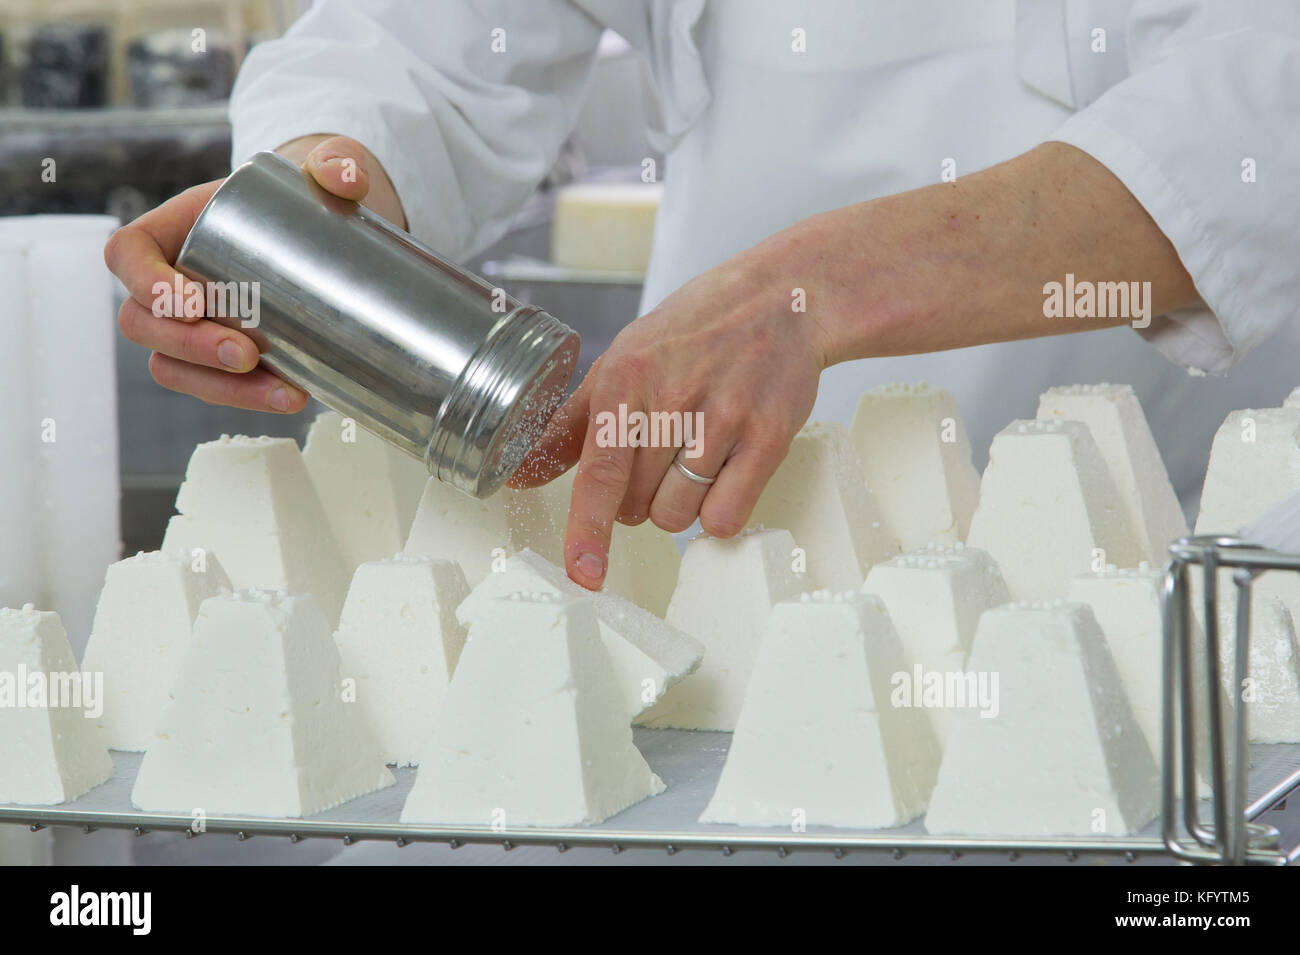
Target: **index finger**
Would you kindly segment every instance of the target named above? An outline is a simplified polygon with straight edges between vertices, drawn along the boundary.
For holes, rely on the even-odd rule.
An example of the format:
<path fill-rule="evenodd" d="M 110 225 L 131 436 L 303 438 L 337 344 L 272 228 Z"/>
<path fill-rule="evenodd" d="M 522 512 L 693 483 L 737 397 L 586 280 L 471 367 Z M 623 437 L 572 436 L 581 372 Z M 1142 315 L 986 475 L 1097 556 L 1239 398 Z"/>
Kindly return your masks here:
<path fill-rule="evenodd" d="M 587 426 L 586 437 L 574 480 L 564 550 L 568 575 L 576 582 L 589 589 L 598 589 L 605 578 L 612 530 L 631 479 L 635 449 L 623 440 L 607 441 L 598 421 L 599 413 L 626 404 L 629 415 L 642 409 L 640 400 L 631 401 L 622 395 L 609 395 L 615 400 L 608 400 L 602 393 L 600 401 L 594 394 L 590 404 L 592 414 Z"/>
<path fill-rule="evenodd" d="M 145 307 L 151 307 L 157 296 L 154 287 L 162 282 L 174 289 L 176 271 L 172 265 L 198 215 L 221 181 L 214 181 L 193 187 L 173 197 L 115 232 L 105 247 L 105 261 L 109 269 L 122 281 L 131 297 Z M 182 299 L 174 303 L 173 315 L 184 316 L 184 304 Z"/>

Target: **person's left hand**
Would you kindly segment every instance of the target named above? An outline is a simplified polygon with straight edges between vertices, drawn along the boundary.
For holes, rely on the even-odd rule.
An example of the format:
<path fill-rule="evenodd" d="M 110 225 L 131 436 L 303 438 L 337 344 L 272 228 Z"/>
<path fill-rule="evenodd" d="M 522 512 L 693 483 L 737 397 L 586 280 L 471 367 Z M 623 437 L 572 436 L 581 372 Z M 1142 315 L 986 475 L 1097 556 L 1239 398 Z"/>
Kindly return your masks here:
<path fill-rule="evenodd" d="M 785 457 L 791 441 L 812 410 L 826 357 L 822 332 L 807 312 L 794 310 L 795 289 L 773 288 L 762 256 L 753 249 L 692 280 L 650 312 L 623 329 L 553 419 L 542 439 L 510 481 L 513 487 L 544 485 L 578 460 L 564 550 L 569 577 L 593 590 L 604 580 L 614 520 L 634 526 L 648 519 L 670 533 L 685 530 L 699 517 L 705 532 L 726 538 L 743 530 L 764 486 Z M 606 412 L 619 421 L 620 405 L 626 412 L 677 412 L 698 422 L 689 447 L 630 447 L 625 435 L 610 443 L 610 428 L 599 428 Z M 715 483 L 707 485 L 691 480 L 673 465 L 677 455 L 684 468 Z"/>

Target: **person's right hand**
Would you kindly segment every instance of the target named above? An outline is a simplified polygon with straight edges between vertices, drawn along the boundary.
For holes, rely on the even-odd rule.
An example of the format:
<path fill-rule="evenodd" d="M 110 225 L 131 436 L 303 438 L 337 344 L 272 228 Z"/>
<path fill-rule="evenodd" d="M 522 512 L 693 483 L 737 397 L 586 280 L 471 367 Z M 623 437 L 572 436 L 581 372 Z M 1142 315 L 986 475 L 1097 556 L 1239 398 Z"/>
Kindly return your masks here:
<path fill-rule="evenodd" d="M 172 317 L 154 312 L 159 282 L 174 291 L 177 275 L 173 263 L 196 218 L 223 180 L 217 180 L 190 188 L 116 231 L 105 247 L 105 264 L 124 284 L 129 294 L 119 313 L 119 328 L 128 339 L 153 351 L 148 364 L 154 380 L 170 390 L 190 394 L 210 404 L 225 405 L 251 410 L 292 413 L 304 408 L 309 396 L 258 365 L 259 349 L 243 332 L 204 317 L 186 317 L 181 295 L 171 308 Z M 279 152 L 296 161 L 323 187 L 340 197 L 361 201 L 369 190 L 369 154 L 355 139 L 317 136 L 287 144 Z M 184 278 L 182 288 L 189 290 L 196 283 Z"/>

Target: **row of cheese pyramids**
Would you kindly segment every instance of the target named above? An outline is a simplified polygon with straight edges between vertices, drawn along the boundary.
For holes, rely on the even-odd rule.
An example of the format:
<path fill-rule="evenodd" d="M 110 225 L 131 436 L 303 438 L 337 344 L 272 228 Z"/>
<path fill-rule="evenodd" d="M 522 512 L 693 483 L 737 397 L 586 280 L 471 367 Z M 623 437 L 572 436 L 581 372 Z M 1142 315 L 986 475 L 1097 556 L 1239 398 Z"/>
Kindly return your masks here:
<path fill-rule="evenodd" d="M 937 389 L 890 386 L 865 397 L 852 431 L 875 447 L 872 495 L 855 476 L 863 467 L 841 429 L 823 425 L 806 428 L 759 507 L 775 525 L 795 528 L 802 551 L 788 532 L 766 531 L 730 543 L 703 538 L 691 543 L 668 617 L 709 645 L 705 665 L 642 717 L 651 724 L 734 729 L 755 657 L 755 635 L 763 630 L 772 602 L 843 574 L 852 588 L 872 565 L 902 545 L 887 535 L 910 526 L 932 537 L 959 537 L 972 505 L 970 495 L 952 491 L 969 465 L 969 452 L 948 396 Z M 983 514 L 990 529 L 985 547 L 997 556 L 1008 578 L 1024 581 L 1010 596 L 1057 597 L 1080 569 L 1123 553 L 1131 563 L 1142 551 L 1126 528 L 1144 523 L 1147 551 L 1161 549 L 1154 543 L 1180 533 L 1150 529 L 1161 526 L 1151 515 L 1160 515 L 1172 527 L 1172 495 L 1141 413 L 1127 388 L 1102 387 L 1058 389 L 1045 395 L 1040 413 L 1046 419 L 1090 419 L 1088 425 L 1015 423 L 996 439 L 978 508 L 969 520 L 974 541 Z M 466 545 L 458 520 L 480 532 L 491 523 L 465 514 L 466 505 L 492 513 L 493 504 L 480 505 L 430 485 L 410 538 L 424 537 L 419 550 L 455 549 L 504 561 L 501 540 L 517 542 L 530 531 L 545 545 L 558 546 L 551 528 L 562 525 L 568 495 L 551 492 L 549 507 L 526 509 L 527 519 L 496 516 L 499 533 L 482 533 L 479 548 Z M 1216 442 L 1206 496 L 1208 503 L 1216 473 L 1231 474 L 1240 456 L 1238 444 L 1224 439 L 1239 423 L 1235 418 L 1254 415 L 1277 425 L 1265 433 L 1263 461 L 1249 462 L 1279 476 L 1264 492 L 1271 495 L 1285 481 L 1287 453 L 1285 409 L 1271 409 L 1282 414 L 1243 412 L 1226 422 Z M 1273 720 L 1282 736 L 1295 732 L 1295 660 L 1288 669 L 1273 667 L 1264 675 L 1268 691 L 1253 709 L 1253 729 Z M 274 518 L 263 554 L 279 552 L 279 567 L 288 572 L 309 562 L 287 558 L 293 551 L 290 529 L 303 524 L 283 517 L 311 497 L 311 481 L 281 481 Z M 234 439 L 216 443 L 230 457 L 252 459 L 262 475 L 293 465 L 286 443 L 264 439 Z M 654 700 L 677 670 L 656 662 L 657 674 L 639 677 L 652 688 L 628 706 L 634 712 Z M 222 513 L 209 493 L 194 493 L 175 524 Z M 193 467 L 186 486 L 242 487 L 219 469 Z M 1274 598 L 1271 612 L 1256 615 L 1257 623 L 1287 637 L 1291 624 L 1284 603 Z M 226 550 L 247 565 L 260 548 L 247 546 L 248 536 L 228 535 Z M 625 691 L 636 692 L 641 647 L 625 651 Z M 1243 493 L 1269 505 L 1251 485 L 1227 496 L 1238 506 Z M 520 585 L 506 576 L 494 582 L 498 594 Z M 1139 660 L 1152 651 L 1149 640 L 1143 647 L 1125 646 Z M 607 611 L 606 618 L 628 616 L 628 604 Z M 627 574 L 629 590 L 648 575 Z M 299 542 L 298 556 L 321 550 Z M 658 594 L 664 592 L 669 573 L 659 573 Z M 377 570 L 374 586 L 382 589 L 385 573 Z M 372 611 L 359 610 L 357 620 L 374 619 Z M 201 560 L 208 548 L 189 548 Z M 915 494 L 925 478 L 929 494 Z M 1204 508 L 1198 528 L 1212 518 Z M 918 558 L 928 564 L 941 561 L 932 555 Z M 140 593 L 139 586 L 127 586 L 123 594 Z M 908 450 L 908 454 L 884 453 L 889 448 Z M 897 424 L 913 414 L 912 427 Z M 326 523 L 318 519 L 309 525 L 318 530 Z M 1053 588 L 1046 594 L 1024 588 Z M 899 618 L 896 599 L 889 612 Z M 735 596 L 730 606 L 718 598 Z M 393 710 L 400 725 L 402 707 Z M 345 424 L 331 421 L 331 432 Z M 398 592 L 410 585 L 395 583 Z"/>

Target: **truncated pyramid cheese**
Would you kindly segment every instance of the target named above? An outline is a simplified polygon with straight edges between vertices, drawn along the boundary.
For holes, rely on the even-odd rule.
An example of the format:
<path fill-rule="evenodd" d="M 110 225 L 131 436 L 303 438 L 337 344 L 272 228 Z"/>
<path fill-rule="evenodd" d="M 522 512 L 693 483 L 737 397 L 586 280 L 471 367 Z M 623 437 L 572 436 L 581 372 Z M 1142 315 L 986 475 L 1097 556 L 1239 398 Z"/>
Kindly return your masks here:
<path fill-rule="evenodd" d="M 959 711 L 948 740 L 924 826 L 930 833 L 1013 836 L 1121 835 L 1136 832 L 1156 815 L 1160 774 L 1131 709 L 1098 624 L 1087 605 L 1056 601 L 1031 604 L 1012 604 L 987 611 L 981 619 L 966 669 L 998 676 L 998 709 L 988 717 L 973 708 Z"/>
<path fill-rule="evenodd" d="M 453 561 L 399 556 L 391 559 L 365 563 L 356 570 L 335 638 L 340 653 L 342 677 L 355 680 L 357 702 L 375 736 L 384 762 L 407 766 L 416 762 L 464 645 L 465 631 L 454 612 L 469 592 L 462 570 Z"/>
<path fill-rule="evenodd" d="M 894 676 L 903 669 L 902 651 L 883 604 L 876 596 L 854 592 L 833 595 L 823 591 L 772 608 L 722 775 L 701 822 L 780 826 L 799 824 L 870 828 L 898 826 L 923 813 L 938 770 L 939 747 L 922 711 L 892 704 Z"/>
<path fill-rule="evenodd" d="M 1103 572 L 1076 577 L 1070 582 L 1069 599 L 1089 605 L 1101 628 L 1136 720 L 1144 735 L 1157 766 L 1162 763 L 1163 687 L 1163 627 L 1162 598 L 1164 575 L 1162 570 L 1144 565 L 1136 569 L 1109 569 Z M 1202 781 L 1208 785 L 1210 777 L 1207 681 L 1203 636 L 1193 619 L 1192 644 L 1194 711 L 1197 722 L 1196 767 Z M 1227 706 L 1226 697 L 1220 693 L 1220 704 Z"/>
<path fill-rule="evenodd" d="M 665 788 L 634 746 L 625 703 L 599 633 L 592 601 L 534 592 L 484 601 L 475 614 L 468 639 L 400 819 L 404 822 L 503 827 L 595 824 Z"/>
<path fill-rule="evenodd" d="M 505 495 L 498 494 L 486 499 L 476 499 L 431 476 L 426 483 L 404 550 L 404 554 L 454 560 L 461 566 L 470 587 L 474 587 L 492 572 L 494 563 L 509 554 L 510 538 Z"/>
<path fill-rule="evenodd" d="M 190 642 L 193 623 L 203 601 L 231 589 L 231 584 L 215 555 L 206 555 L 201 564 L 162 552 L 150 552 L 119 561 L 108 568 L 82 665 L 87 673 L 103 673 L 105 694 L 103 712 L 97 721 L 111 749 L 143 751 L 149 743 L 186 647 Z"/>
<path fill-rule="evenodd" d="M 591 182 L 566 185 L 557 191 L 551 230 L 551 258 L 556 265 L 568 268 L 644 272 L 649 261 L 662 186 L 656 183 Z"/>
<path fill-rule="evenodd" d="M 1071 577 L 1113 565 L 1138 566 L 1145 551 L 1128 525 L 1127 517 L 1104 462 L 1086 425 L 1072 421 L 1014 421 L 994 438 L 967 544 L 987 551 L 997 563 L 1013 600 L 1033 600 L 1064 597 Z"/>
<path fill-rule="evenodd" d="M 192 637 L 153 738 L 141 763 L 132 794 L 132 804 L 144 811 L 296 817 L 310 815 L 394 783 L 359 707 L 348 699 L 340 680 L 339 659 L 326 619 L 312 598 L 251 590 L 211 598 L 201 605 Z"/>
<path fill-rule="evenodd" d="M 861 397 L 850 428 L 851 441 L 864 465 L 868 483 L 892 532 L 900 539 L 903 551 L 910 551 L 929 543 L 954 543 L 966 538 L 979 493 L 979 475 L 971 461 L 971 446 L 953 397 L 947 390 L 922 383 L 914 385 L 890 383 L 867 392 Z"/>
<path fill-rule="evenodd" d="M 634 527 L 616 523 L 613 527 L 606 577 L 603 588 L 622 597 L 660 617 L 664 617 L 677 577 L 681 557 L 671 534 L 647 521 Z M 572 468 L 543 487 L 522 490 L 504 489 L 512 551 L 529 548 L 557 566 L 564 566 L 563 546 L 576 468 Z"/>
<path fill-rule="evenodd" d="M 806 553 L 808 587 L 839 590 L 860 588 L 869 566 L 898 553 L 899 544 L 882 519 L 880 508 L 869 492 L 860 462 L 842 426 L 834 423 L 808 423 L 795 437 L 786 458 L 760 496 L 751 518 L 755 524 L 790 531 L 796 545 Z"/>
<path fill-rule="evenodd" d="M 1297 387 L 1290 392 L 1283 403 L 1283 407 L 1300 407 L 1300 387 Z"/>
<path fill-rule="evenodd" d="M 350 574 L 362 563 L 387 557 L 403 548 L 428 476 L 425 465 L 334 411 L 319 414 L 308 433 L 302 455 Z"/>
<path fill-rule="evenodd" d="M 669 690 L 661 701 L 639 720 L 643 725 L 666 728 L 734 730 L 762 634 L 772 606 L 805 590 L 802 577 L 791 570 L 794 540 L 788 531 L 756 529 L 726 540 L 700 534 L 688 544 L 667 617 L 668 623 L 697 638 L 704 645 L 704 658 L 697 671 Z"/>
<path fill-rule="evenodd" d="M 598 622 L 598 630 L 610 659 L 620 693 L 631 717 L 637 716 L 663 696 L 669 687 L 695 670 L 704 654 L 704 647 L 698 641 L 624 599 L 606 591 L 590 592 L 571 581 L 563 570 L 527 549 L 505 560 L 500 571 L 489 574 L 456 609 L 461 623 L 472 626 L 479 612 L 493 600 L 519 591 L 547 593 L 592 603 Z"/>
<path fill-rule="evenodd" d="M 85 681 L 77 667 L 65 631 L 57 613 L 36 611 L 30 603 L 19 609 L 0 608 L 0 803 L 47 805 L 73 800 L 112 776 L 112 762 L 100 732 L 92 719 L 100 701 L 94 697 L 103 687 Z"/>
<path fill-rule="evenodd" d="M 1006 586 L 996 565 L 986 552 L 959 543 L 952 546 L 932 545 L 874 566 L 862 589 L 883 599 L 902 649 L 902 670 L 932 681 L 962 672 L 980 616 L 985 610 L 1009 601 Z M 930 706 L 925 709 L 940 747 L 947 737 L 957 710 L 944 706 Z"/>
<path fill-rule="evenodd" d="M 1150 429 L 1133 389 L 1127 385 L 1100 384 L 1051 388 L 1039 397 L 1038 420 L 1074 420 L 1086 424 L 1101 453 L 1125 510 L 1129 525 L 1144 547 L 1144 558 L 1155 564 L 1164 564 L 1168 559 L 1169 543 L 1187 534 L 1186 522 Z"/>
<path fill-rule="evenodd" d="M 1196 535 L 1233 534 L 1300 489 L 1300 404 L 1280 408 L 1236 410 L 1226 418 L 1214 438 L 1195 530 Z M 1300 617 L 1300 576 L 1292 572 L 1269 572 L 1253 581 L 1249 677 L 1256 687 L 1255 702 L 1247 704 L 1251 741 L 1300 741 L 1300 726 L 1291 721 L 1289 653 L 1293 619 Z M 1219 621 L 1221 670 L 1230 699 L 1236 690 L 1228 683 L 1235 635 L 1236 595 L 1229 570 L 1219 573 Z M 1192 604 L 1197 617 L 1203 615 L 1201 573 L 1193 573 Z M 1269 598 L 1280 600 L 1288 613 L 1282 614 Z"/>
<path fill-rule="evenodd" d="M 1251 631 L 1246 678 L 1240 690 L 1246 703 L 1248 738 L 1252 743 L 1300 743 L 1300 650 L 1292 614 L 1281 599 L 1268 593 L 1253 596 L 1251 610 Z M 1222 602 L 1220 610 L 1219 637 L 1221 675 L 1230 701 L 1234 692 L 1235 628 L 1235 598 Z"/>
<path fill-rule="evenodd" d="M 288 438 L 227 436 L 196 446 L 175 503 L 178 513 L 169 522 L 161 550 L 191 560 L 196 549 L 216 554 L 235 589 L 262 588 L 312 595 L 332 626 L 337 622 L 348 584 L 347 570 L 296 442 Z"/>

